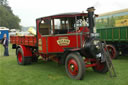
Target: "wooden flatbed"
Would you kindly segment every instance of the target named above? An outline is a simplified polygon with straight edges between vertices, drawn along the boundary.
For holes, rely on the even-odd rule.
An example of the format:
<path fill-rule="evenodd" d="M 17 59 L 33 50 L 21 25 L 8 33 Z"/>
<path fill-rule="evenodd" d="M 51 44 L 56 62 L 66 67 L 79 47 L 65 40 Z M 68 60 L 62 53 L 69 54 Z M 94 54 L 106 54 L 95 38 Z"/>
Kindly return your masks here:
<path fill-rule="evenodd" d="M 36 36 L 10 36 L 10 43 L 19 45 L 32 46 L 36 46 L 37 41 Z"/>

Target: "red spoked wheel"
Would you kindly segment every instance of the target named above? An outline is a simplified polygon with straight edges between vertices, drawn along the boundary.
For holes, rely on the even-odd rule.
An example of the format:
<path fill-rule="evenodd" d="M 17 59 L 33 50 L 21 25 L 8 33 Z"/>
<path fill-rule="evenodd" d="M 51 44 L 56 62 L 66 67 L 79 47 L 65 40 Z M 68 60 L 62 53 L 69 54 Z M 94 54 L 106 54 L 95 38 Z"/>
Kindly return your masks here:
<path fill-rule="evenodd" d="M 71 75 L 76 76 L 78 73 L 78 66 L 77 62 L 73 59 L 70 59 L 68 62 L 68 69 Z"/>
<path fill-rule="evenodd" d="M 108 72 L 108 68 L 106 62 L 102 62 L 102 63 L 99 61 L 98 60 L 96 64 L 98 64 L 96 66 L 92 67 L 95 72 L 102 73 L 107 73 Z M 94 63 L 93 61 L 92 63 Z"/>
<path fill-rule="evenodd" d="M 108 45 L 106 46 L 110 54 L 111 59 L 116 59 L 117 57 L 116 53 L 117 54 L 115 47 L 112 45 Z"/>
<path fill-rule="evenodd" d="M 75 79 L 79 80 L 83 79 L 84 74 L 85 70 L 85 65 L 84 61 L 81 56 L 78 52 L 74 52 L 72 53 L 71 53 L 66 57 L 65 66 L 66 71 L 69 77 Z"/>

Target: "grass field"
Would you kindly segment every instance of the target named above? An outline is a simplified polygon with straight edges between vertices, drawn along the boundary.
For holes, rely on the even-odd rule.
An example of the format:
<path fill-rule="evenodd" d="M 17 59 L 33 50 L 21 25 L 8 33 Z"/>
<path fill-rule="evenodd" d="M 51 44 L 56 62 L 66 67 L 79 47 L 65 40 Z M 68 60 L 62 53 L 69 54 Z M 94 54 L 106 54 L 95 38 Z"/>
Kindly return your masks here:
<path fill-rule="evenodd" d="M 115 67 L 115 69 L 117 73 L 117 77 L 115 78 L 111 78 L 109 77 L 109 73 L 102 75 L 104 74 L 101 74 L 94 72 L 93 71 L 91 68 L 86 69 L 85 75 L 83 80 L 74 80 L 69 78 L 66 74 L 64 66 L 61 66 L 53 62 L 46 62 L 39 60 L 38 63 L 34 63 L 31 65 L 22 66 L 17 64 L 16 56 L 13 54 L 15 54 L 15 50 L 8 50 L 11 52 L 10 56 L 6 57 L 4 56 L 0 56 L 0 85 L 128 85 L 128 56 L 122 57 L 121 57 L 117 60 L 113 60 L 113 63 Z M 2 48 L 1 46 L 0 48 Z M 1 50 L 0 52 L 2 52 Z"/>

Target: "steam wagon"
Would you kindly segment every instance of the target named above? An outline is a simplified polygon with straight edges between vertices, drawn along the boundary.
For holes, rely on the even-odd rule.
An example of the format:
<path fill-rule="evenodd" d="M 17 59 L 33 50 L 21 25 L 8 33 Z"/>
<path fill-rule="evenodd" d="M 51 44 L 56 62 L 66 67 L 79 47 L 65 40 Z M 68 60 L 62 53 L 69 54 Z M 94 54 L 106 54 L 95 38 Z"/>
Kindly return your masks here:
<path fill-rule="evenodd" d="M 43 57 L 41 58 L 47 60 L 52 60 L 64 65 L 65 65 L 65 69 L 68 76 L 71 78 L 81 80 L 79 79 L 83 79 L 86 68 L 91 67 L 95 72 L 104 73 L 108 72 L 108 68 L 106 63 L 104 54 L 101 51 L 103 48 L 100 47 L 102 43 L 100 41 L 97 37 L 96 39 L 93 32 L 94 24 L 94 17 L 98 16 L 94 14 L 94 10 L 96 10 L 92 7 L 87 9 L 88 13 L 68 13 L 60 14 L 49 16 L 43 17 L 36 19 L 36 28 L 37 26 L 36 33 L 37 33 L 36 36 L 10 36 L 12 45 L 13 43 L 12 47 L 16 49 L 17 60 L 18 64 L 23 65 L 32 64 L 30 63 L 35 62 L 38 60 L 38 56 L 39 56 Z"/>

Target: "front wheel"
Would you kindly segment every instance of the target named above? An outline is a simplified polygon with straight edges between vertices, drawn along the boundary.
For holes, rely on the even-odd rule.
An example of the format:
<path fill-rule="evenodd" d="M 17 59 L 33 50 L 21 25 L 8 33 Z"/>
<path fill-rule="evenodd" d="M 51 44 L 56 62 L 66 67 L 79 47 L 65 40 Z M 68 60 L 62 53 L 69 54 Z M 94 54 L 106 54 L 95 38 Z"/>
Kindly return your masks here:
<path fill-rule="evenodd" d="M 81 55 L 77 52 L 72 52 L 74 53 L 71 53 L 66 57 L 65 66 L 66 71 L 69 77 L 75 79 L 79 80 L 83 79 L 84 74 L 85 70 L 85 64 L 83 60 Z"/>

